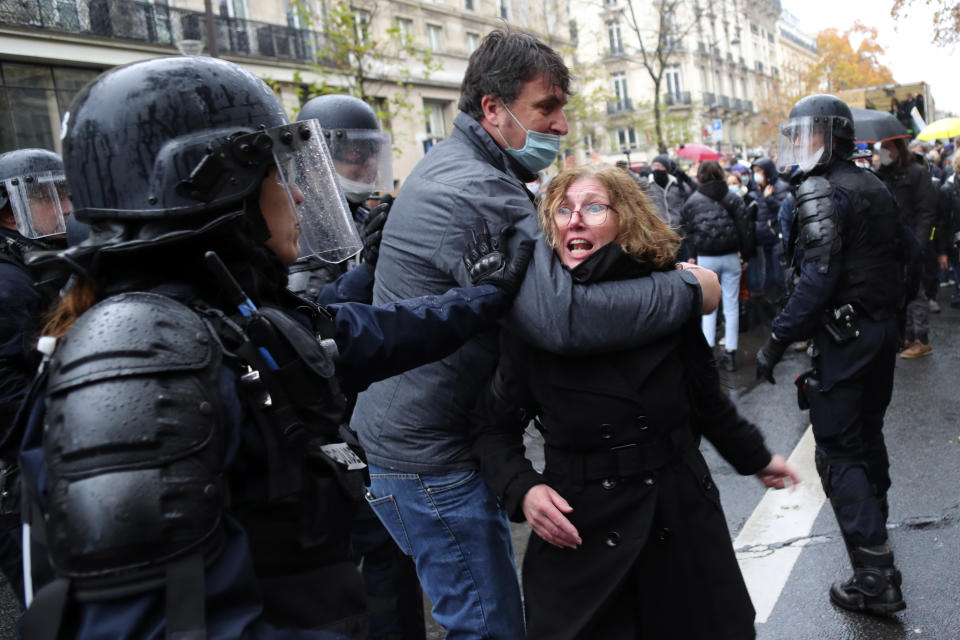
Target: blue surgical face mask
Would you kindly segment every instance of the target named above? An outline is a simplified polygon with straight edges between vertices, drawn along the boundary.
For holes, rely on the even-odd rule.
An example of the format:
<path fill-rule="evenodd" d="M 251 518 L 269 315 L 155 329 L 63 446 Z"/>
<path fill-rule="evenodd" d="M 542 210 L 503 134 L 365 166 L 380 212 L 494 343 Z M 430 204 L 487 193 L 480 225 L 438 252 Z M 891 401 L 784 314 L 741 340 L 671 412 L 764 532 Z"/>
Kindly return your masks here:
<path fill-rule="evenodd" d="M 524 130 L 526 135 L 524 146 L 520 149 L 511 149 L 498 126 L 497 129 L 505 146 L 505 150 L 523 166 L 531 172 L 536 173 L 547 167 L 555 160 L 560 148 L 561 136 L 553 134 L 544 134 L 525 128 L 505 104 L 503 106 L 520 128 Z"/>
<path fill-rule="evenodd" d="M 728 189 L 731 193 L 736 195 L 740 195 L 740 187 L 736 185 L 728 185 Z"/>

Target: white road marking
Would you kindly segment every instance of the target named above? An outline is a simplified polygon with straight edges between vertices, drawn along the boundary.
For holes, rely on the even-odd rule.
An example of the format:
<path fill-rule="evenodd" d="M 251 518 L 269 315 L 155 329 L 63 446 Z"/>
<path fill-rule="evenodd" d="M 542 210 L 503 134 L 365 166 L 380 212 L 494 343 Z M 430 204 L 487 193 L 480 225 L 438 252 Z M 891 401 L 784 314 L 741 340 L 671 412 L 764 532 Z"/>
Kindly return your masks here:
<path fill-rule="evenodd" d="M 814 463 L 814 441 L 812 430 L 809 426 L 788 459 L 797 468 L 803 482 L 794 490 L 768 490 L 751 515 L 733 544 L 734 548 L 744 550 L 737 553 L 737 558 L 756 612 L 756 623 L 766 622 L 778 600 L 806 540 L 799 540 L 787 546 L 777 546 L 785 542 L 808 536 L 825 501 L 825 497 Z"/>

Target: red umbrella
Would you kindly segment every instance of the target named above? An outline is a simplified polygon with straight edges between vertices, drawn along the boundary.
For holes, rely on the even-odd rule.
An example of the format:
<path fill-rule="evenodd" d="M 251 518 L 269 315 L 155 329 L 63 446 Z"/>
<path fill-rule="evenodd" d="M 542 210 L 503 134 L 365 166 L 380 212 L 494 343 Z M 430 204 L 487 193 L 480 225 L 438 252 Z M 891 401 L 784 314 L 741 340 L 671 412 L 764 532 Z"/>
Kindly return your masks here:
<path fill-rule="evenodd" d="M 718 160 L 720 155 L 717 151 L 705 145 L 698 143 L 687 143 L 680 146 L 677 152 L 678 156 L 701 162 L 705 160 Z"/>

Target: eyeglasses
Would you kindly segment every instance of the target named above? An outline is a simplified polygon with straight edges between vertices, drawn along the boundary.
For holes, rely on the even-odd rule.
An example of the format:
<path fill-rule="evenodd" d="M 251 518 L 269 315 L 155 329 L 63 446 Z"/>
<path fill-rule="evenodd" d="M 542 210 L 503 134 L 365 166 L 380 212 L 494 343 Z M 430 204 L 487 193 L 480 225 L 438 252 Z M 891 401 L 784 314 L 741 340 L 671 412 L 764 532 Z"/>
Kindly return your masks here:
<path fill-rule="evenodd" d="M 595 226 L 603 224 L 607 220 L 608 210 L 617 213 L 610 205 L 599 203 L 592 203 L 583 206 L 578 210 L 574 210 L 566 206 L 562 206 L 555 210 L 553 215 L 556 222 L 559 226 L 567 226 L 571 221 L 573 213 L 579 213 L 584 225 L 591 226 Z"/>

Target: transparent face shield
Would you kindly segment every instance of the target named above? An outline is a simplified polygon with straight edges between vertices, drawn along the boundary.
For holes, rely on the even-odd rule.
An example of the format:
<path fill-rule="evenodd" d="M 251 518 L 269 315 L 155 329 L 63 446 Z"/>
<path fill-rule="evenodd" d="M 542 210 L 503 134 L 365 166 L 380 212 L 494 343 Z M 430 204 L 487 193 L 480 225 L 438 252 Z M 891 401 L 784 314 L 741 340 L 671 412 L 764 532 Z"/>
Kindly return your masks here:
<path fill-rule="evenodd" d="M 372 129 L 341 129 L 329 131 L 330 135 L 327 141 L 330 148 L 330 153 L 343 190 L 349 199 L 354 202 L 361 202 L 372 193 L 389 191 L 393 188 L 392 165 L 392 141 L 389 133 Z"/>
<path fill-rule="evenodd" d="M 825 165 L 830 159 L 832 146 L 831 133 L 832 129 L 828 118 L 817 118 L 810 116 L 804 116 L 790 119 L 782 123 L 779 129 L 777 158 L 779 171 L 785 171 L 793 166 L 797 166 L 805 173 L 811 171 L 816 165 Z"/>
<path fill-rule="evenodd" d="M 50 171 L 20 176 L 2 181 L 13 212 L 17 230 L 25 237 L 34 239 L 65 234 L 65 220 L 73 209 L 67 193 L 67 185 L 63 172 L 54 172 Z"/>
<path fill-rule="evenodd" d="M 303 255 L 314 255 L 327 263 L 338 263 L 358 253 L 362 244 L 336 179 L 335 171 L 318 122 L 314 120 L 307 120 L 271 129 L 266 132 L 274 141 L 272 149 L 277 169 L 277 177 L 286 192 L 290 212 L 299 226 L 300 233 L 299 244 Z"/>

